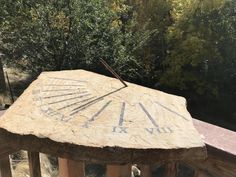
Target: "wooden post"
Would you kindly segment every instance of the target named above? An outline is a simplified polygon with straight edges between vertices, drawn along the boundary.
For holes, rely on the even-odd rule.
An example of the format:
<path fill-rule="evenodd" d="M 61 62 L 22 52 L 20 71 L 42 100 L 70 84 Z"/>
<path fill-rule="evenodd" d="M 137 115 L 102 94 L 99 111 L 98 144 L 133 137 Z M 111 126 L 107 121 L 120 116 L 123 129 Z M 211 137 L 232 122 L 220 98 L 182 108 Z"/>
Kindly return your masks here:
<path fill-rule="evenodd" d="M 128 165 L 107 165 L 106 177 L 131 177 L 131 164 L 126 164 Z"/>
<path fill-rule="evenodd" d="M 1 59 L 1 52 L 0 54 L 0 94 L 3 93 L 5 93 L 6 89 L 6 84 L 4 75 L 3 66 Z"/>
<path fill-rule="evenodd" d="M 67 159 L 59 158 L 59 177 L 85 177 L 85 166 L 83 162 L 80 162 Z"/>
<path fill-rule="evenodd" d="M 165 177 L 177 177 L 177 163 L 175 162 L 170 162 L 166 164 L 165 167 Z"/>
<path fill-rule="evenodd" d="M 7 81 L 10 94 L 11 98 L 12 104 L 14 103 L 14 97 L 13 93 L 10 82 L 8 75 L 7 71 L 6 73 L 5 71 Z"/>
<path fill-rule="evenodd" d="M 151 167 L 150 165 L 138 165 L 140 168 L 141 173 L 141 177 L 151 177 L 152 176 L 152 172 Z"/>
<path fill-rule="evenodd" d="M 196 173 L 196 177 L 209 177 L 209 175 L 205 172 L 201 170 L 198 170 Z"/>
<path fill-rule="evenodd" d="M 30 177 L 41 177 L 40 161 L 39 154 L 38 152 L 28 152 L 29 168 L 30 173 Z"/>
<path fill-rule="evenodd" d="M 8 154 L 6 157 L 0 159 L 0 177 L 12 177 L 11 168 Z"/>

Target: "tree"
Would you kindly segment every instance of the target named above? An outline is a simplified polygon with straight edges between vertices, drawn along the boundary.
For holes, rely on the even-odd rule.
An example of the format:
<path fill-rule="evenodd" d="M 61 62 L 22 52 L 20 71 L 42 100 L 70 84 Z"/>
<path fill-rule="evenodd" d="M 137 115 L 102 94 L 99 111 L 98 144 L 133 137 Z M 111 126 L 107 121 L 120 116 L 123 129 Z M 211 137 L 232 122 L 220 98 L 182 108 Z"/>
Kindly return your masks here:
<path fill-rule="evenodd" d="M 51 0 L 47 2 L 43 1 L 24 0 L 24 1 L 18 0 L 14 2 L 10 1 L 5 1 L 1 7 L 0 6 L 3 20 L 0 24 L 1 28 L 0 50 L 5 54 L 7 64 L 15 64 L 29 70 L 36 72 L 44 70 L 54 70 L 82 68 L 104 73 L 106 69 L 102 69 L 99 61 L 100 57 L 104 59 L 122 75 L 126 75 L 128 79 L 134 80 L 142 75 L 139 72 L 139 61 L 135 59 L 134 51 L 144 41 L 139 39 L 144 35 L 134 29 L 135 21 L 135 16 L 132 7 L 126 4 L 122 1 L 115 1 L 119 9 L 114 9 L 111 4 L 106 1 L 94 0 L 89 1 L 83 0 Z M 133 66 L 130 68 L 126 66 L 131 65 Z M 128 17 L 125 21 L 123 17 Z"/>
<path fill-rule="evenodd" d="M 170 27 L 167 34 L 168 44 L 168 54 L 163 64 L 165 71 L 160 79 L 163 87 L 179 90 L 179 93 L 183 94 L 197 104 L 194 105 L 201 105 L 201 110 L 197 110 L 199 116 L 206 116 L 204 115 L 200 115 L 201 112 L 214 116 L 221 116 L 228 117 L 227 119 L 232 122 L 235 117 L 234 105 L 236 96 L 235 94 L 236 74 L 235 46 L 236 42 L 236 17 L 235 15 L 236 5 L 235 1 L 224 1 L 212 3 L 205 1 L 199 1 L 199 3 L 187 7 L 192 8 L 183 12 L 189 12 L 184 14 L 183 18 L 176 19 L 175 25 Z M 218 121 L 222 123 L 223 119 Z"/>
<path fill-rule="evenodd" d="M 187 97 L 189 108 L 194 116 L 199 117 L 203 117 L 221 125 L 227 122 L 234 122 L 236 114 L 234 106 L 236 98 L 235 95 L 236 67 L 235 62 L 236 26 L 235 1 L 219 0 L 213 0 L 209 1 L 205 0 L 172 0 L 168 1 L 162 0 L 155 1 L 149 0 L 147 1 L 135 1 L 134 5 L 137 9 L 138 15 L 139 30 L 143 30 L 142 27 L 145 26 L 144 30 L 148 30 L 156 31 L 152 37 L 139 53 L 137 54 L 143 58 L 142 63 L 144 74 L 142 84 L 160 89 Z M 227 117 L 225 121 L 220 117 Z M 227 127 L 233 127 L 228 124 Z"/>
<path fill-rule="evenodd" d="M 168 28 L 173 22 L 170 12 L 171 12 L 171 2 L 164 0 L 151 0 L 139 1 L 141 0 L 132 2 L 132 4 L 137 12 L 137 19 L 138 23 L 137 26 L 138 30 L 144 34 L 148 34 L 145 42 L 142 48 L 136 52 L 136 56 L 141 58 L 142 67 L 143 75 L 141 83 L 145 85 L 150 87 L 154 87 L 159 79 L 163 68 L 161 64 L 166 58 L 166 52 L 167 46 L 166 39 L 165 35 Z"/>

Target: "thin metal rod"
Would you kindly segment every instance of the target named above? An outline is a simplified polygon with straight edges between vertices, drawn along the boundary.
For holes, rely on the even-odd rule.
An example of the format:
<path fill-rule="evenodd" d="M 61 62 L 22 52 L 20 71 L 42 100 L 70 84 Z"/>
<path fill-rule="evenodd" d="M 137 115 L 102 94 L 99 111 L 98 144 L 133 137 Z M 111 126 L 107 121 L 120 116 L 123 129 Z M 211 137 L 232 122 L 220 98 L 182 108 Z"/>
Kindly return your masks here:
<path fill-rule="evenodd" d="M 13 105 L 14 101 L 14 98 L 12 89 L 10 83 L 8 75 L 9 74 L 5 71 L 6 76 L 9 89 L 11 97 L 12 103 Z"/>
<path fill-rule="evenodd" d="M 0 55 L 0 82 L 1 84 L 0 89 L 0 93 L 4 93 L 6 91 L 6 87 L 5 76 L 3 68 L 3 64 L 1 60 L 1 52 Z"/>
<path fill-rule="evenodd" d="M 106 63 L 107 62 L 102 59 L 100 59 L 100 61 L 106 68 L 106 69 L 110 71 L 113 75 L 114 76 L 118 79 L 119 79 L 122 84 L 126 87 L 128 87 L 128 86 L 118 74 Z"/>

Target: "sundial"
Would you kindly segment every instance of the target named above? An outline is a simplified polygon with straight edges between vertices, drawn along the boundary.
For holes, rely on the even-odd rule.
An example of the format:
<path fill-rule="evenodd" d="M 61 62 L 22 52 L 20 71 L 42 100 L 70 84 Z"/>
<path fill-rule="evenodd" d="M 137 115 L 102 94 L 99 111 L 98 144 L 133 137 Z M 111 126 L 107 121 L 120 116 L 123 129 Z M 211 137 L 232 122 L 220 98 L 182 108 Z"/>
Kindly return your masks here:
<path fill-rule="evenodd" d="M 127 87 L 123 86 L 117 79 L 82 70 L 72 70 L 74 71 L 43 72 L 8 110 L 0 120 L 0 127 L 10 132 L 23 135 L 33 135 L 42 138 L 48 138 L 54 141 L 62 143 L 68 143 L 81 146 L 94 148 L 117 147 L 124 149 L 134 149 L 152 150 L 159 149 L 163 150 L 190 149 L 197 151 L 198 156 L 205 157 L 205 146 L 198 133 L 193 126 L 192 119 L 186 108 L 186 100 L 182 97 L 172 95 L 156 90 L 151 89 L 127 82 Z"/>

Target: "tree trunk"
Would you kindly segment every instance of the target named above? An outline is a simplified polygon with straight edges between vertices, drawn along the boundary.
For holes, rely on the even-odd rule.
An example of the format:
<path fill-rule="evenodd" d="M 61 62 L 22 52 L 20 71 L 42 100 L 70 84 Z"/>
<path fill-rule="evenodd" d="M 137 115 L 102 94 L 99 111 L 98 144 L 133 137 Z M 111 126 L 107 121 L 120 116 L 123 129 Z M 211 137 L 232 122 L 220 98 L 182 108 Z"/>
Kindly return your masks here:
<path fill-rule="evenodd" d="M 4 76 L 3 65 L 1 61 L 1 57 L 0 59 L 0 94 L 1 94 L 5 93 L 6 89 L 5 77 Z"/>

